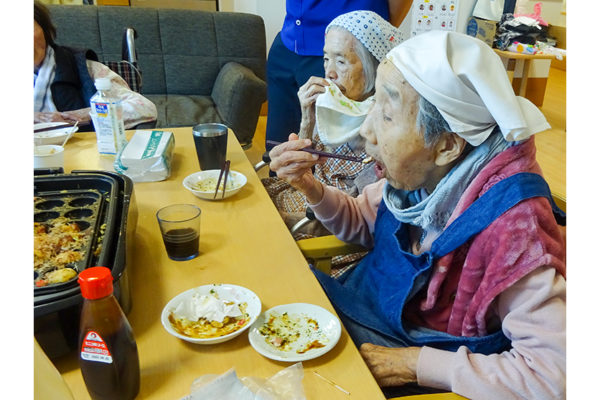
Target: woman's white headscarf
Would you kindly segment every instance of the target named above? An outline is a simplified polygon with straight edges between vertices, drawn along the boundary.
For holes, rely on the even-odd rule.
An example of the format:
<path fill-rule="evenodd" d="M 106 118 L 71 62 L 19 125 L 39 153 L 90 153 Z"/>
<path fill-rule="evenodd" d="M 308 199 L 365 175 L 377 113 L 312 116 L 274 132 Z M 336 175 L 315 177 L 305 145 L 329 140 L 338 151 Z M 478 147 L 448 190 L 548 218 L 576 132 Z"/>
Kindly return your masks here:
<path fill-rule="evenodd" d="M 316 99 L 316 116 L 317 130 L 322 141 L 328 146 L 338 146 L 351 141 L 358 136 L 360 126 L 364 120 L 373 101 L 372 96 L 360 102 L 349 99 L 330 81 L 329 89 Z M 332 27 L 337 26 L 345 29 L 364 45 L 367 50 L 380 62 L 391 49 L 403 41 L 400 31 L 379 15 L 371 11 L 360 10 L 343 14 L 333 19 L 325 31 L 326 35 Z"/>
<path fill-rule="evenodd" d="M 523 140 L 538 132 L 550 129 L 550 125 L 537 107 L 527 99 L 515 95 L 512 87 L 506 76 L 506 71 L 499 57 L 489 46 L 479 39 L 459 33 L 447 31 L 432 31 L 413 37 L 390 51 L 386 56 L 402 73 L 410 85 L 422 96 L 436 107 L 447 122 L 452 130 L 473 146 L 477 146 L 485 141 L 497 124 L 507 142 Z"/>

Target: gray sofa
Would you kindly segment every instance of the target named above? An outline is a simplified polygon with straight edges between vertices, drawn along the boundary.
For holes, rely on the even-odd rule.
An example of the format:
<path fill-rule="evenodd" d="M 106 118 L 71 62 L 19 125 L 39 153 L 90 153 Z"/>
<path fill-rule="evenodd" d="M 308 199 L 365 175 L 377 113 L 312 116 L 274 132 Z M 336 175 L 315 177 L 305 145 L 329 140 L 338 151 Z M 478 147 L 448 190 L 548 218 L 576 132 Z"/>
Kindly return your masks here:
<path fill-rule="evenodd" d="M 262 103 L 266 100 L 265 68 L 266 64 L 265 31 L 263 19 L 253 14 L 110 6 L 82 6 L 48 5 L 57 31 L 56 42 L 61 45 L 92 49 L 98 54 L 100 61 L 119 61 L 121 57 L 122 34 L 126 27 L 133 27 L 139 35 L 135 42 L 138 63 L 143 75 L 142 93 L 157 105 L 158 112 L 157 128 L 161 128 L 193 125 L 203 122 L 218 122 L 226 124 L 234 131 L 241 144 L 247 146 L 251 145 Z"/>

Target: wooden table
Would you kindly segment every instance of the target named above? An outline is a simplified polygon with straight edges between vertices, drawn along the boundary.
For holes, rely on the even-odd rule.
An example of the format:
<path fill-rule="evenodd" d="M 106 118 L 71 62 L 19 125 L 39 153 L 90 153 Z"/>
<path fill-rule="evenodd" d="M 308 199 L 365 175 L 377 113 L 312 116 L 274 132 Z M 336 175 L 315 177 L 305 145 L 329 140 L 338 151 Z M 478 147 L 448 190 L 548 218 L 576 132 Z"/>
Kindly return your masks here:
<path fill-rule="evenodd" d="M 553 59 L 556 57 L 549 54 L 524 54 L 513 52 L 496 49 L 493 50 L 502 58 L 515 61 L 514 71 L 516 72 L 518 68 L 521 73 L 521 80 L 519 88 L 516 94 L 523 97 L 526 97 L 527 83 L 530 71 L 531 63 L 532 60 Z"/>
<path fill-rule="evenodd" d="M 171 178 L 161 182 L 136 183 L 134 189 L 139 213 L 133 261 L 128 267 L 133 305 L 128 317 L 135 334 L 140 358 L 141 380 L 140 399 L 178 399 L 187 394 L 194 379 L 205 374 L 221 374 L 234 367 L 239 376 L 269 377 L 291 364 L 267 359 L 252 349 L 245 333 L 227 342 L 210 346 L 196 345 L 177 339 L 166 332 L 160 321 L 161 310 L 170 299 L 188 289 L 209 283 L 229 283 L 247 287 L 260 297 L 263 311 L 280 304 L 303 302 L 319 305 L 335 313 L 329 301 L 305 261 L 232 132 L 228 136 L 228 157 L 231 161 L 231 168 L 246 175 L 248 182 L 239 193 L 228 199 L 213 202 L 196 198 L 182 186 L 183 177 L 199 170 L 191 128 L 174 128 L 175 146 Z M 328 353 L 316 359 L 303 362 L 304 372 L 303 384 L 307 399 L 384 399 L 383 395 L 347 333 L 344 329 L 338 344 Z M 169 259 L 165 252 L 155 214 L 159 208 L 174 203 L 193 203 L 201 208 L 200 256 L 190 261 L 177 262 Z M 94 132 L 76 134 L 65 147 L 65 170 L 69 172 L 74 169 L 109 169 L 111 162 L 104 161 L 98 156 Z M 54 362 L 77 399 L 89 399 L 78 365 L 76 353 Z M 351 393 L 347 395 L 317 377 L 315 370 Z"/>

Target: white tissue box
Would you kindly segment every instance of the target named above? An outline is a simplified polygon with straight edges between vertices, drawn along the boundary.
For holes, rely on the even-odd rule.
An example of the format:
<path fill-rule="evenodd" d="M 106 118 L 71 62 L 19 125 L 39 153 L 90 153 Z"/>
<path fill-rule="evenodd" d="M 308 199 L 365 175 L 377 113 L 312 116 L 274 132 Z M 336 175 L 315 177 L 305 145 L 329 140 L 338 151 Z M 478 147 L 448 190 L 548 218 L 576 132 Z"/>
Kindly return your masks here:
<path fill-rule="evenodd" d="M 117 157 L 114 164 L 115 170 L 130 177 L 135 182 L 141 182 L 158 181 L 166 179 L 170 176 L 171 168 L 171 162 L 174 145 L 174 137 L 172 132 L 154 130 L 150 131 L 142 130 L 138 130 Z"/>

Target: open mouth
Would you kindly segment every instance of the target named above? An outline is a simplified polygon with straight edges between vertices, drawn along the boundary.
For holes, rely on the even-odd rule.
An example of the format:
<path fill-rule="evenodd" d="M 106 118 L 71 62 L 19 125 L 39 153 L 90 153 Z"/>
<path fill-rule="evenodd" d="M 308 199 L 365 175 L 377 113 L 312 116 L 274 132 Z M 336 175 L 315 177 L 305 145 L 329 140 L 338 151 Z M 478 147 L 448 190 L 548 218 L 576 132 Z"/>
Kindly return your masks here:
<path fill-rule="evenodd" d="M 385 176 L 385 171 L 386 171 L 385 167 L 381 162 L 377 161 L 375 162 L 374 171 L 378 179 L 384 178 Z"/>

